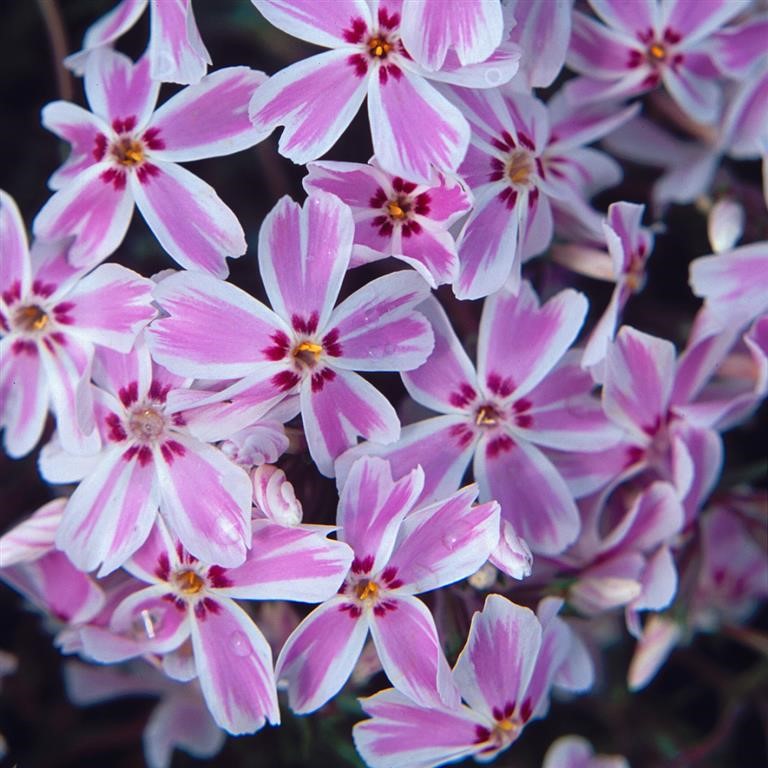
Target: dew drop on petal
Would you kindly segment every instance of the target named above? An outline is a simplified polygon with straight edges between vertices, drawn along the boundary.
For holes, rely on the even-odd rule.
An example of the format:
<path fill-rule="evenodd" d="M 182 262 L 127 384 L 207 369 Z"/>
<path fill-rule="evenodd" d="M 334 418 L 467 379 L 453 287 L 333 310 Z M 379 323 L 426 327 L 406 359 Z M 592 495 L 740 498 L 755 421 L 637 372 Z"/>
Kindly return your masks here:
<path fill-rule="evenodd" d="M 443 534 L 442 538 L 442 542 L 448 550 L 453 551 L 457 546 L 459 542 L 460 537 L 459 533 L 454 531 L 450 531 Z"/>
<path fill-rule="evenodd" d="M 229 640 L 232 651 L 239 657 L 246 657 L 251 655 L 251 646 L 246 635 L 240 631 L 235 631 L 230 635 Z"/>
<path fill-rule="evenodd" d="M 234 543 L 239 542 L 242 538 L 241 534 L 237 526 L 232 521 L 225 518 L 220 518 L 217 522 L 218 536 L 218 540 L 225 543 Z"/>

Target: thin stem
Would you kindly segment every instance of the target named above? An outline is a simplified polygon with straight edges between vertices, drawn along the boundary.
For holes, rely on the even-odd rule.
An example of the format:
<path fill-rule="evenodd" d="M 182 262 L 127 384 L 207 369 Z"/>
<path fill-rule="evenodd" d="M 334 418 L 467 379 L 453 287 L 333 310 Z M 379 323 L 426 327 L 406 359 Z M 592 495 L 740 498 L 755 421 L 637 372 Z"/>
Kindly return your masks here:
<path fill-rule="evenodd" d="M 63 64 L 63 59 L 68 55 L 69 47 L 66 32 L 58 5 L 56 0 L 37 0 L 38 6 L 43 17 L 51 48 L 53 59 L 54 72 L 57 83 L 57 91 L 60 98 L 67 101 L 73 101 L 74 91 L 72 76 Z"/>

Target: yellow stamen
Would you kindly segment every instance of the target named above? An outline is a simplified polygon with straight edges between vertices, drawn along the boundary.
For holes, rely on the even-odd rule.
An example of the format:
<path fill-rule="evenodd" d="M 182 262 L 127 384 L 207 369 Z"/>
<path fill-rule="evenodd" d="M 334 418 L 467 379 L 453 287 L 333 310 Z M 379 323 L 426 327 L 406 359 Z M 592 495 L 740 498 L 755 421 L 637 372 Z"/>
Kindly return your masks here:
<path fill-rule="evenodd" d="M 16 323 L 25 331 L 39 331 L 46 327 L 49 321 L 48 315 L 38 306 L 34 305 L 22 307 L 16 312 L 15 319 Z"/>
<path fill-rule="evenodd" d="M 477 411 L 475 422 L 478 425 L 496 425 L 498 422 L 494 409 L 490 407 L 482 406 Z"/>
<path fill-rule="evenodd" d="M 530 177 L 534 171 L 533 161 L 529 153 L 525 150 L 513 151 L 507 162 L 507 176 L 510 181 L 515 184 L 522 185 L 529 183 Z"/>
<path fill-rule="evenodd" d="M 407 215 L 405 211 L 399 204 L 398 202 L 392 201 L 387 203 L 387 209 L 389 213 L 393 218 L 400 219 L 404 219 Z"/>
<path fill-rule="evenodd" d="M 666 57 L 666 51 L 663 45 L 658 43 L 654 43 L 649 47 L 648 52 L 649 56 L 653 59 L 657 61 L 663 61 Z"/>
<path fill-rule="evenodd" d="M 392 45 L 385 40 L 374 36 L 368 43 L 369 50 L 370 54 L 381 59 L 388 54 L 392 47 Z"/>
<path fill-rule="evenodd" d="M 379 587 L 375 581 L 365 581 L 357 584 L 357 595 L 359 599 L 364 600 L 375 597 L 379 591 Z"/>
<path fill-rule="evenodd" d="M 204 585 L 203 579 L 193 570 L 186 570 L 176 576 L 176 581 L 179 588 L 182 593 L 189 595 L 197 594 L 201 591 Z"/>
<path fill-rule="evenodd" d="M 503 731 L 508 732 L 515 730 L 517 727 L 517 723 L 506 718 L 497 722 L 496 727 Z"/>
<path fill-rule="evenodd" d="M 319 355 L 322 351 L 322 346 L 318 344 L 310 342 L 305 341 L 296 346 L 293 351 L 293 356 L 297 357 L 303 352 L 307 352 L 311 353 L 315 355 Z"/>
<path fill-rule="evenodd" d="M 113 146 L 113 153 L 118 162 L 124 166 L 133 167 L 141 164 L 144 160 L 144 151 L 141 143 L 132 139 L 125 138 Z"/>

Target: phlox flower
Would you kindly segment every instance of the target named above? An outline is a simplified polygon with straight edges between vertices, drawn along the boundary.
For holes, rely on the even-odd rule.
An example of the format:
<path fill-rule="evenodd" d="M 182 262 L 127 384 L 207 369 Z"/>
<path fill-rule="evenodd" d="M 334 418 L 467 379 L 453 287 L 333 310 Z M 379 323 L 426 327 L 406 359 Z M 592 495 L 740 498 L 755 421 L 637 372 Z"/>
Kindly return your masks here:
<path fill-rule="evenodd" d="M 542 306 L 531 285 L 524 281 L 517 296 L 504 288 L 486 299 L 479 329 L 477 369 L 472 365 L 436 299 L 420 306 L 431 322 L 435 335 L 435 350 L 424 365 L 403 375 L 404 384 L 415 401 L 442 414 L 404 427 L 400 441 L 388 447 L 366 443 L 352 449 L 338 461 L 337 470 L 341 476 L 351 460 L 363 453 L 380 455 L 390 460 L 397 476 L 420 464 L 426 475 L 424 499 L 434 499 L 457 488 L 471 461 L 483 500 L 496 499 L 500 503 L 502 517 L 535 553 L 558 554 L 577 538 L 580 518 L 570 489 L 542 449 L 555 448 L 572 451 L 597 451 L 618 441 L 619 435 L 600 412 L 599 402 L 591 398 L 592 380 L 566 352 L 578 333 L 587 309 L 586 297 L 571 290 L 562 291 Z"/>
<path fill-rule="evenodd" d="M 71 238 L 33 245 L 30 254 L 25 229 L 13 198 L 0 190 L 0 426 L 5 428 L 4 445 L 10 456 L 19 457 L 29 452 L 40 439 L 49 408 L 54 412 L 61 440 L 69 450 L 82 453 L 98 449 L 98 435 L 94 430 L 93 407 L 88 383 L 95 347 L 106 347 L 125 352 L 131 348 L 137 335 L 156 313 L 151 304 L 152 282 L 118 264 L 103 265 L 92 271 L 70 266 Z"/>
<path fill-rule="evenodd" d="M 337 0 L 332 3 L 317 3 L 310 0 L 252 0 L 258 9 L 273 25 L 293 35 L 331 50 L 298 62 L 270 77 L 250 102 L 250 115 L 258 129 L 271 131 L 278 125 L 285 125 L 279 144 L 280 153 L 298 163 L 306 163 L 321 156 L 334 144 L 356 114 L 366 95 L 374 153 L 384 169 L 393 174 L 422 183 L 430 181 L 433 166 L 440 170 L 455 171 L 466 151 L 469 131 L 465 118 L 425 78 L 455 82 L 472 87 L 489 88 L 511 79 L 517 68 L 518 52 L 503 52 L 482 63 L 463 68 L 457 56 L 447 58 L 439 72 L 420 68 L 401 40 L 401 18 L 411 27 L 423 13 L 435 22 L 405 35 L 423 35 L 437 26 L 459 32 L 441 40 L 480 42 L 472 30 L 482 33 L 491 25 L 501 24 L 500 14 L 478 3 L 460 2 L 452 4 L 450 14 L 436 3 L 422 3 L 403 9 L 400 0 Z M 420 49 L 433 65 L 444 47 L 435 37 Z M 489 33 L 489 37 L 500 40 L 500 29 Z"/>
<path fill-rule="evenodd" d="M 400 427 L 396 412 L 387 399 L 354 371 L 408 370 L 419 366 L 432 350 L 433 338 L 428 321 L 413 308 L 426 298 L 429 287 L 415 271 L 402 271 L 373 280 L 334 308 L 351 255 L 354 226 L 350 209 L 333 195 L 311 194 L 303 209 L 285 196 L 272 210 L 262 226 L 259 238 L 259 269 L 274 312 L 238 288 L 209 276 L 179 273 L 160 282 L 154 296 L 169 316 L 155 322 L 148 337 L 155 359 L 177 374 L 205 378 L 240 379 L 236 383 L 210 395 L 210 402 L 233 401 L 251 406 L 250 415 L 243 409 L 241 427 L 261 416 L 277 397 L 299 395 L 302 418 L 309 451 L 321 473 L 332 477 L 334 459 L 354 443 L 356 434 L 388 444 L 398 438 Z"/>
<path fill-rule="evenodd" d="M 299 714 L 316 710 L 338 692 L 350 676 L 370 631 L 384 671 L 398 690 L 425 705 L 445 703 L 451 706 L 459 703 L 430 610 L 415 595 L 459 581 L 476 571 L 487 559 L 498 538 L 498 505 L 494 502 L 473 506 L 478 491 L 471 485 L 431 505 L 417 508 L 415 504 L 423 486 L 423 473 L 418 468 L 394 482 L 387 461 L 373 457 L 365 457 L 355 462 L 341 491 L 337 517 L 338 537 L 352 547 L 355 557 L 338 593 L 309 614 L 288 638 L 277 661 L 276 678 L 287 682 L 290 707 Z"/>
<path fill-rule="evenodd" d="M 213 757 L 221 750 L 226 739 L 225 733 L 216 725 L 207 708 L 196 682 L 182 683 L 169 679 L 149 665 L 142 662 L 119 667 L 87 665 L 79 662 L 68 662 L 63 668 L 66 691 L 70 701 L 79 706 L 93 706 L 116 698 L 147 695 L 159 698 L 148 719 L 143 732 L 144 755 L 148 768 L 171 768 L 174 749 L 178 749 L 200 759 Z"/>
<path fill-rule="evenodd" d="M 183 267 L 211 272 L 220 276 L 227 276 L 226 257 L 238 257 L 247 250 L 243 230 L 233 212 L 220 199 L 213 188 L 177 163 L 230 154 L 251 147 L 267 135 L 253 128 L 245 111 L 249 99 L 264 78 L 264 74 L 241 66 L 219 70 L 176 94 L 155 111 L 160 84 L 150 78 L 148 55 L 136 63 L 109 48 L 99 48 L 89 56 L 85 70 L 85 93 L 93 113 L 68 102 L 56 101 L 43 108 L 43 125 L 72 145 L 71 155 L 48 183 L 56 191 L 37 216 L 33 225 L 36 236 L 46 238 L 71 234 L 78 235 L 69 257 L 75 266 L 92 266 L 109 256 L 122 242 L 136 205 L 164 249 Z"/>
<path fill-rule="evenodd" d="M 416 269 L 433 288 L 440 284 L 453 282 L 458 268 L 456 243 L 447 229 L 471 208 L 471 197 L 458 179 L 437 172 L 428 184 L 420 184 L 386 173 L 373 160 L 369 165 L 340 162 L 318 162 L 309 164 L 309 175 L 303 180 L 306 191 L 320 190 L 334 194 L 351 207 L 355 222 L 355 229 L 352 266 L 390 256 L 398 258 Z"/>
<path fill-rule="evenodd" d="M 188 553 L 161 520 L 124 568 L 138 580 L 151 585 L 132 592 L 114 607 L 107 627 L 87 626 L 80 629 L 84 656 L 103 662 L 115 662 L 146 654 L 177 654 L 173 666 L 165 669 L 176 678 L 187 664 L 193 668 L 182 675 L 185 680 L 197 676 L 206 704 L 217 724 L 232 734 L 257 731 L 267 721 L 276 725 L 280 721 L 271 650 L 264 636 L 236 600 L 289 600 L 318 603 L 336 591 L 353 557 L 348 545 L 328 539 L 315 527 L 283 526 L 265 520 L 255 521 L 247 559 L 235 569 L 200 561 Z"/>
<path fill-rule="evenodd" d="M 542 601 L 537 614 L 497 594 L 486 598 L 483 610 L 474 614 L 467 641 L 453 669 L 453 677 L 466 704 L 451 708 L 443 706 L 423 707 L 395 689 L 388 689 L 361 701 L 363 709 L 371 718 L 355 725 L 353 732 L 355 745 L 369 768 L 431 768 L 472 756 L 483 763 L 491 761 L 518 739 L 528 722 L 546 715 L 551 687 L 559 686 L 576 691 L 586 690 L 592 683 L 592 666 L 584 648 L 566 624 L 556 616 L 562 601 L 551 598 Z"/>
<path fill-rule="evenodd" d="M 83 50 L 66 58 L 64 64 L 79 75 L 83 74 L 88 56 L 96 49 L 113 44 L 120 37 L 133 27 L 149 5 L 150 11 L 150 37 L 148 51 L 150 66 L 150 76 L 155 80 L 185 84 L 196 83 L 206 74 L 207 67 L 211 62 L 210 56 L 201 39 L 194 17 L 191 0 L 122 0 L 113 9 L 89 27 L 83 41 Z"/>
<path fill-rule="evenodd" d="M 170 391 L 190 384 L 152 363 L 146 346 L 140 341 L 129 355 L 98 352 L 93 371 L 97 424 L 103 443 L 102 452 L 92 457 L 74 460 L 54 444 L 44 451 L 40 464 L 42 475 L 52 482 L 70 482 L 82 479 L 69 500 L 55 542 L 81 570 L 89 571 L 101 565 L 101 576 L 116 569 L 142 545 L 160 512 L 187 549 L 199 558 L 228 567 L 242 562 L 250 542 L 251 483 L 246 471 L 229 460 L 220 450 L 196 437 L 188 427 L 183 412 L 168 397 Z"/>
<path fill-rule="evenodd" d="M 598 100 L 614 100 L 642 94 L 662 84 L 687 115 L 700 122 L 711 123 L 718 119 L 721 103 L 721 92 L 716 70 L 710 57 L 713 33 L 749 6 L 748 0 L 716 0 L 692 4 L 683 0 L 624 2 L 620 0 L 589 0 L 592 8 L 604 23 L 599 22 L 578 11 L 573 12 L 573 29 L 567 64 L 582 76 L 566 86 L 570 99 L 580 104 Z"/>
<path fill-rule="evenodd" d="M 590 229 L 600 235 L 600 220 L 585 201 L 599 190 L 617 183 L 621 177 L 621 169 L 608 155 L 583 146 L 614 130 L 632 117 L 638 107 L 619 109 L 602 105 L 574 108 L 560 94 L 547 105 L 527 93 L 516 93 L 509 87 L 488 91 L 452 88 L 448 94 L 469 121 L 472 130 L 468 152 L 458 170 L 470 187 L 475 199 L 474 208 L 463 228 L 459 240 L 459 275 L 453 289 L 459 298 L 479 298 L 492 293 L 511 276 L 513 290 L 519 285 L 522 262 L 543 252 L 552 241 L 556 215 L 564 215 L 586 223 L 595 222 Z"/>
<path fill-rule="evenodd" d="M 616 755 L 597 755 L 591 745 L 586 739 L 576 736 L 563 736 L 555 741 L 547 751 L 541 768 L 630 768 L 629 764 L 624 756 Z"/>

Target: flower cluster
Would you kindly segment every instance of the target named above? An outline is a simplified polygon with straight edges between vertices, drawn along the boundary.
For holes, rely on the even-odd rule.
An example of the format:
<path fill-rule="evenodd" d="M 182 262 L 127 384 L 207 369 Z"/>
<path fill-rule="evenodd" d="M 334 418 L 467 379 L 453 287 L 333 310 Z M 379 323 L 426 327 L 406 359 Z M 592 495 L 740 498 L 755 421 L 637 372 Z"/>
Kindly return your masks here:
<path fill-rule="evenodd" d="M 19 460 L 38 448 L 37 469 L 54 498 L 0 536 L 0 577 L 50 619 L 58 648 L 81 659 L 67 664 L 69 696 L 81 705 L 138 692 L 161 697 L 145 732 L 145 757 L 152 768 L 167 768 L 175 746 L 201 757 L 215 756 L 225 738 L 280 724 L 282 708 L 310 714 L 346 692 L 370 694 L 350 738 L 371 768 L 428 768 L 470 757 L 486 763 L 520 739 L 528 722 L 547 717 L 551 698 L 594 690 L 603 648 L 626 632 L 638 642 L 626 679 L 631 690 L 648 684 L 673 648 L 698 633 L 743 627 L 768 593 L 765 492 L 754 485 L 729 486 L 723 432 L 748 425 L 768 392 L 768 236 L 746 220 L 744 209 L 763 203 L 728 182 L 728 158 L 768 163 L 766 20 L 744 0 L 589 0 L 575 9 L 569 0 L 253 0 L 252 18 L 323 49 L 268 76 L 243 65 L 212 70 L 189 0 L 124 0 L 89 28 L 81 50 L 64 61 L 82 80 L 88 108 L 62 99 L 44 106 L 41 124 L 71 147 L 69 157 L 48 179 L 52 194 L 31 222 L 32 244 L 12 194 L 0 191 L 0 421 L 6 454 Z M 711 251 L 691 260 L 689 287 L 701 307 L 676 322 L 623 322 L 647 280 L 669 204 L 695 202 L 706 212 Z M 243 222 L 210 184 L 182 164 L 248 151 L 280 127 L 279 154 L 305 167 L 303 204 L 284 195 L 261 222 Z M 596 757 L 589 742 L 571 735 L 554 742 L 544 758 L 546 768 L 629 765 L 623 757 Z M 352 162 L 321 160 L 347 129 L 366 98 L 373 157 Z M 135 207 L 174 268 L 143 276 L 127 239 Z M 661 177 L 632 203 L 608 191 L 623 179 L 620 158 L 664 169 Z M 149 47 L 136 62 L 115 48 L 150 4 Z M 228 259 L 241 258 L 260 280 L 230 279 Z M 164 82 L 179 86 L 157 106 Z M 604 299 L 591 280 L 609 282 Z M 336 482 L 337 498 L 317 489 Z"/>

